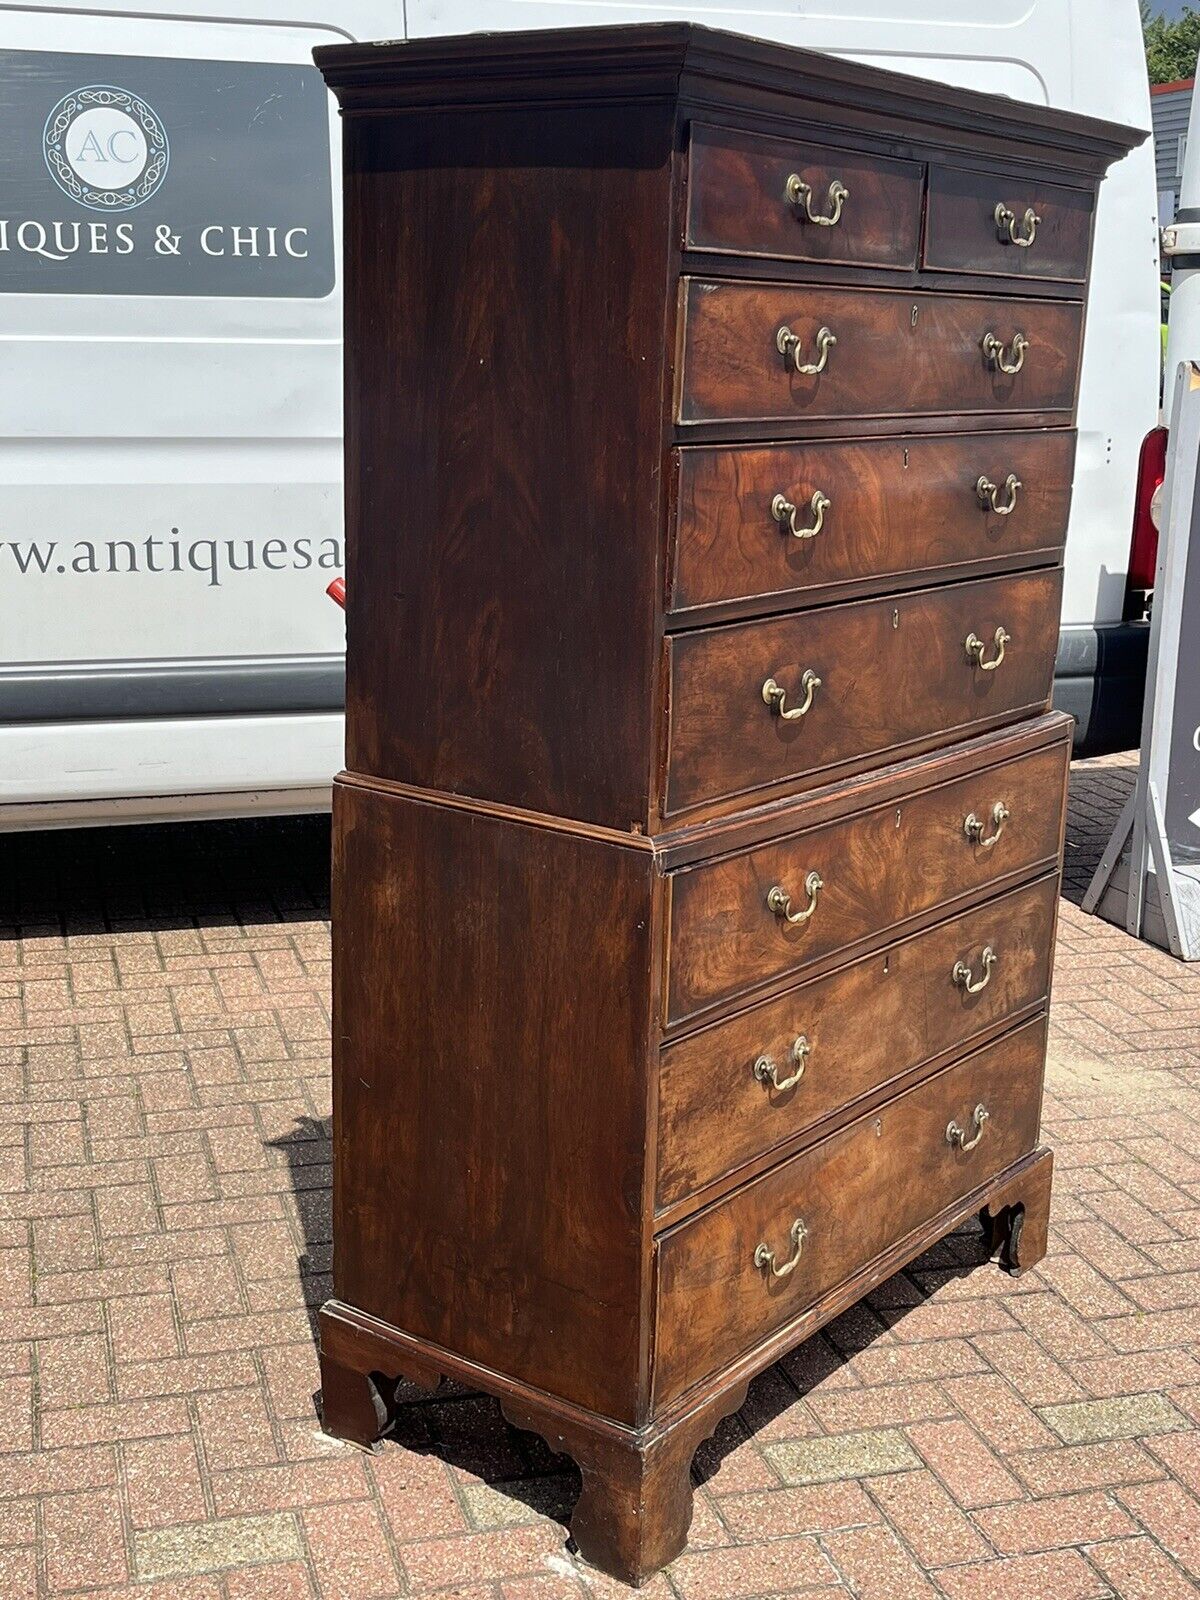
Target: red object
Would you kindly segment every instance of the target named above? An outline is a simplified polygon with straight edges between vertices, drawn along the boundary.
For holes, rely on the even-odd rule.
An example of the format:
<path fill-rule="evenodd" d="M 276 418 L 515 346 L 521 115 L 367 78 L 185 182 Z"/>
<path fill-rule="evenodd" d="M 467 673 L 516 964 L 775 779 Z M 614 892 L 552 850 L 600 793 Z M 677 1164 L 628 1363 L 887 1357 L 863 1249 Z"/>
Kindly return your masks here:
<path fill-rule="evenodd" d="M 327 587 L 326 592 L 336 603 L 344 609 L 346 601 L 346 590 L 345 581 L 341 576 L 333 580 Z"/>
<path fill-rule="evenodd" d="M 1145 616 L 1146 598 L 1154 585 L 1159 533 L 1151 514 L 1151 500 L 1164 481 L 1168 433 L 1167 428 L 1157 427 L 1147 434 L 1142 445 L 1139 459 L 1126 594 L 1126 618 Z"/>

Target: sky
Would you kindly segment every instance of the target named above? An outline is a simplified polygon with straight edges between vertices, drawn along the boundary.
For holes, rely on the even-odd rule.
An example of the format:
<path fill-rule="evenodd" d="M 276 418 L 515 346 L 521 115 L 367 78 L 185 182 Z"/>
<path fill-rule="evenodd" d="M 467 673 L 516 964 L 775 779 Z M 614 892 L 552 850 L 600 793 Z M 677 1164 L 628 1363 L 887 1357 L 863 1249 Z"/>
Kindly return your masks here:
<path fill-rule="evenodd" d="M 1151 10 L 1165 16 L 1170 19 L 1175 20 L 1181 15 L 1187 0 L 1151 0 Z M 1193 8 L 1195 8 L 1196 0 L 1192 0 Z"/>

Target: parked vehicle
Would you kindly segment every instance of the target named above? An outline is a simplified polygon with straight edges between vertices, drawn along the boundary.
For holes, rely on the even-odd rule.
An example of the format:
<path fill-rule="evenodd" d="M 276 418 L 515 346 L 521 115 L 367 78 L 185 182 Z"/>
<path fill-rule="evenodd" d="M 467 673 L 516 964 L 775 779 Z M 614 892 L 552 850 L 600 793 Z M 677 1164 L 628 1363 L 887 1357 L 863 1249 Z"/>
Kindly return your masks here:
<path fill-rule="evenodd" d="M 0 71 L 0 324 L 5 372 L 0 408 L 0 828 L 324 807 L 342 755 L 343 619 L 322 591 L 342 566 L 339 121 L 310 55 L 315 44 L 396 32 L 398 9 L 384 4 L 290 5 L 264 0 L 236 21 L 214 0 L 160 0 L 152 10 L 5 8 Z"/>
<path fill-rule="evenodd" d="M 0 828 L 309 809 L 328 804 L 329 778 L 341 763 L 342 615 L 322 592 L 342 566 L 338 125 L 309 53 L 328 40 L 605 23 L 685 16 L 953 82 L 1149 127 L 1137 0 L 995 0 L 985 9 L 945 0 L 815 0 L 803 10 L 568 0 L 408 0 L 405 6 L 262 0 L 234 21 L 216 0 L 160 0 L 154 9 L 4 7 L 0 241 L 0 326 L 6 374 L 0 405 Z M 1091 746 L 1135 742 L 1146 632 L 1126 602 L 1139 446 L 1158 418 L 1158 286 L 1153 152 L 1147 144 L 1116 167 L 1101 190 L 1089 308 L 1079 410 L 1079 444 L 1056 694 Z"/>

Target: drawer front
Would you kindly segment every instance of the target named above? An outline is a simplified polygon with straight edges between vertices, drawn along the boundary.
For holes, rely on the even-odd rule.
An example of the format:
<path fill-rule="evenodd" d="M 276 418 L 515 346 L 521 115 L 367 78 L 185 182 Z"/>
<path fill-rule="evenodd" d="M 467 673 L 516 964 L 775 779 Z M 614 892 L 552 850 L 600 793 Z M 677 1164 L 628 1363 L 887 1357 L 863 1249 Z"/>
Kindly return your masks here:
<path fill-rule="evenodd" d="M 880 416 L 1070 411 L 1074 404 L 1082 328 L 1080 303 L 875 290 L 710 281 L 685 279 L 683 349 L 677 415 L 682 424 L 751 420 L 790 422 Z M 796 360 L 823 367 L 818 373 L 798 372 Z M 984 352 L 988 340 L 998 340 L 998 355 Z M 823 328 L 837 341 L 820 345 Z M 998 363 L 1020 368 L 1006 374 Z"/>
<path fill-rule="evenodd" d="M 956 913 L 1013 878 L 1057 863 L 1069 745 L 1064 742 L 1000 764 L 975 775 L 921 790 L 902 803 L 882 805 L 670 875 L 667 1023 L 673 1025 L 845 950 L 849 956 L 908 921 L 943 906 Z M 805 921 L 789 922 L 786 915 L 799 916 L 812 903 L 816 907 Z M 813 895 L 806 886 L 815 872 L 822 883 Z"/>
<path fill-rule="evenodd" d="M 1075 453 L 1075 434 L 1064 430 L 877 439 L 761 447 L 683 447 L 679 452 L 675 567 L 671 608 L 676 614 L 702 606 L 754 599 L 808 602 L 844 585 L 893 583 L 925 573 L 960 577 L 982 562 L 1057 562 L 1065 542 Z"/>
<path fill-rule="evenodd" d="M 784 781 L 808 788 L 830 780 L 841 771 L 903 752 L 940 736 L 958 736 L 1044 709 L 1051 692 L 1061 597 L 1062 570 L 1048 569 L 799 613 L 768 621 L 732 625 L 674 636 L 670 642 L 670 719 L 667 810 L 672 813 Z"/>
<path fill-rule="evenodd" d="M 816 1302 L 898 1240 L 1035 1148 L 1038 1132 L 1046 1023 L 1040 1018 L 905 1093 L 771 1171 L 659 1240 L 654 1389 L 657 1405 L 670 1400 L 743 1353 Z M 784 1277 L 775 1271 L 797 1256 L 796 1267 Z M 987 1119 L 977 1120 L 977 1106 L 986 1109 Z"/>
<path fill-rule="evenodd" d="M 1053 874 L 738 1015 L 683 1038 L 665 1049 L 661 1060 L 658 1130 L 658 1205 L 671 1205 L 936 1057 L 966 1048 L 970 1040 L 1047 999 L 1059 875 Z"/>
<path fill-rule="evenodd" d="M 934 166 L 930 172 L 923 262 L 928 269 L 980 273 L 1028 279 L 1050 279 L 1082 283 L 1086 278 L 1095 198 L 1093 191 L 1060 187 L 1025 178 L 1006 178 L 954 168 Z"/>
<path fill-rule="evenodd" d="M 921 165 L 815 144 L 765 139 L 694 123 L 690 139 L 686 244 L 691 249 L 863 266 L 910 268 L 916 266 L 921 219 L 923 174 Z"/>

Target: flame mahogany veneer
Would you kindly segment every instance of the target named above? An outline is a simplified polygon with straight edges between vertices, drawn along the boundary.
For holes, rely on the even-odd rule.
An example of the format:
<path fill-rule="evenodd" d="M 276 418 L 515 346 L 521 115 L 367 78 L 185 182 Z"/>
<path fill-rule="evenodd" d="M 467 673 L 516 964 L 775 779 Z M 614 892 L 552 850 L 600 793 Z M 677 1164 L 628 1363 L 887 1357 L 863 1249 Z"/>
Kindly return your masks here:
<path fill-rule="evenodd" d="M 584 1485 L 570 1528 L 582 1556 L 637 1584 L 685 1546 L 693 1453 L 762 1369 L 969 1217 L 983 1218 L 984 1250 L 1018 1272 L 1044 1253 L 1052 1166 L 1038 1133 L 1070 728 L 1048 709 L 1075 445 L 1073 428 L 1093 213 L 1102 174 L 1144 134 L 681 23 L 318 49 L 344 118 L 346 272 L 347 770 L 336 782 L 334 848 L 334 1295 L 320 1315 L 324 1426 L 368 1447 L 394 1418 L 399 1378 L 433 1388 L 446 1376 L 498 1397 L 508 1417 L 576 1458 Z"/>

